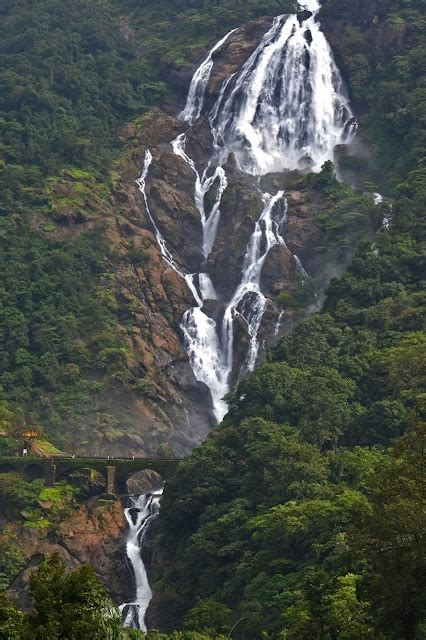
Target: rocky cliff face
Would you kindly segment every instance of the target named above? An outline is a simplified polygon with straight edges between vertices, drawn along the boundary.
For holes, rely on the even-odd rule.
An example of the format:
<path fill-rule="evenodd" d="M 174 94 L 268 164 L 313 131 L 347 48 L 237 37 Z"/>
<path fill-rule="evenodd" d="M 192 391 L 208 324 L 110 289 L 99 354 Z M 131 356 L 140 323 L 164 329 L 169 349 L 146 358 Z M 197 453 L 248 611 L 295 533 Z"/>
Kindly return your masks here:
<path fill-rule="evenodd" d="M 217 300 L 205 302 L 205 311 L 211 319 L 219 320 L 241 277 L 241 270 L 248 243 L 263 207 L 257 178 L 241 173 L 231 155 L 225 168 L 228 183 L 220 207 L 221 215 L 216 240 L 206 263 L 202 250 L 202 226 L 194 198 L 194 174 L 187 162 L 173 152 L 170 142 L 185 128 L 168 107 L 166 111 L 154 110 L 126 127 L 121 135 L 125 148 L 113 167 L 110 177 L 110 192 L 91 199 L 82 210 L 68 207 L 55 209 L 56 236 L 70 237 L 96 225 L 104 227 L 114 255 L 114 292 L 119 328 L 127 347 L 126 366 L 136 384 L 130 388 L 111 380 L 100 393 L 97 402 L 118 423 L 120 433 L 113 438 L 100 437 L 99 431 L 93 433 L 90 447 L 93 453 L 162 455 L 167 454 L 184 455 L 203 440 L 215 422 L 209 388 L 196 380 L 183 345 L 181 322 L 184 312 L 195 305 L 194 297 L 183 278 L 163 259 L 151 220 L 135 181 L 140 176 L 146 148 L 154 157 L 146 185 L 151 215 L 178 267 L 189 274 L 204 269 L 215 283 Z M 319 296 L 326 285 L 330 267 L 325 257 L 315 253 L 322 236 L 319 218 L 328 205 L 324 197 L 307 189 L 292 190 L 290 174 L 276 174 L 263 178 L 262 190 L 287 189 L 288 214 L 284 230 L 285 244 L 274 247 L 266 258 L 262 272 L 262 286 L 267 298 L 267 307 L 260 332 L 261 344 L 269 345 L 307 311 L 313 300 L 303 309 L 283 308 L 278 300 L 282 294 L 292 295 L 300 283 L 300 269 L 294 258 L 296 253 L 309 275 L 315 278 Z M 224 79 L 239 69 L 258 44 L 271 23 L 271 19 L 259 19 L 237 30 L 215 57 L 213 71 L 206 92 L 206 103 L 213 105 Z M 205 119 L 186 131 L 188 155 L 201 167 L 205 167 L 211 153 L 211 133 Z M 235 364 L 231 379 L 237 380 L 249 337 L 245 323 L 237 319 L 235 326 Z M 173 82 L 184 98 L 194 68 L 182 67 L 173 74 Z M 56 189 L 72 189 L 72 180 L 65 185 L 57 185 Z M 103 378 L 101 371 L 93 371 L 94 380 Z M 206 198 L 214 201 L 215 192 L 213 188 Z"/>
<path fill-rule="evenodd" d="M 118 603 L 124 602 L 132 597 L 132 585 L 124 559 L 124 544 L 123 537 L 126 527 L 124 513 L 120 501 L 102 503 L 93 498 L 88 504 L 80 507 L 69 516 L 61 520 L 53 532 L 48 533 L 34 529 L 25 528 L 17 523 L 8 523 L 2 535 L 7 543 L 11 536 L 16 540 L 15 544 L 21 549 L 26 560 L 26 567 L 15 579 L 10 590 L 12 595 L 23 608 L 28 609 L 32 607 L 28 591 L 28 581 L 31 574 L 45 555 L 58 553 L 66 563 L 69 568 L 73 569 L 86 562 L 92 565 L 97 575 L 107 588 L 113 599 Z"/>

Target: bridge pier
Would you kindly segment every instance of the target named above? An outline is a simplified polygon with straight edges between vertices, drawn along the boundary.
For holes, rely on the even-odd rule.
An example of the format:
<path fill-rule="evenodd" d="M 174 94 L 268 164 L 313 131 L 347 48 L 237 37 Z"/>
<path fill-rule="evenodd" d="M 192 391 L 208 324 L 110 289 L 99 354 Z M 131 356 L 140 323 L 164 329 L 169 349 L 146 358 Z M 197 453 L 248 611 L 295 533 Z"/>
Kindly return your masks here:
<path fill-rule="evenodd" d="M 52 463 L 54 462 L 51 460 L 49 460 L 44 463 L 44 477 L 45 483 L 47 487 L 54 487 L 56 482 L 56 465 Z"/>
<path fill-rule="evenodd" d="M 107 473 L 107 493 L 110 494 L 114 494 L 115 492 L 115 483 L 116 467 L 114 466 L 108 466 L 106 467 Z"/>

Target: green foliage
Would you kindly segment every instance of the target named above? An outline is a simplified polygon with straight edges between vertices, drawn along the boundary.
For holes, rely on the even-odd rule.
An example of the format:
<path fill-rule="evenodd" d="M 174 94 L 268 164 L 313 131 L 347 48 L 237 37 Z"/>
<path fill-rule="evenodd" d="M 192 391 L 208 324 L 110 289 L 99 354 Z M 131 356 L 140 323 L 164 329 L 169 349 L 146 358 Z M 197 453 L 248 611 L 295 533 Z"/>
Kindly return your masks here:
<path fill-rule="evenodd" d="M 327 209 L 319 218 L 324 234 L 323 246 L 318 247 L 318 251 L 327 251 L 342 260 L 352 257 L 355 250 L 362 241 L 370 238 L 372 234 L 379 228 L 385 214 L 380 207 L 375 206 L 370 195 L 366 195 L 338 181 L 335 175 L 334 166 L 331 161 L 326 161 L 320 172 L 311 174 L 301 181 L 301 186 L 305 183 L 312 188 L 323 193 L 327 196 Z"/>
<path fill-rule="evenodd" d="M 371 509 L 366 518 L 356 518 L 351 535 L 354 547 L 360 556 L 368 558 L 368 564 L 363 579 L 362 587 L 365 594 L 370 598 L 377 613 L 379 626 L 390 640 L 406 637 L 421 638 L 421 630 L 425 623 L 423 615 L 426 605 L 426 591 L 425 587 L 426 563 L 425 545 L 426 515 L 424 502 L 425 424 L 420 423 L 395 445 L 390 464 L 373 475 L 370 486 Z"/>
<path fill-rule="evenodd" d="M 28 616 L 27 628 L 21 640 L 38 640 L 68 638 L 72 640 L 83 638 L 93 638 L 93 640 L 119 640 L 123 637 L 121 627 L 121 615 L 107 596 L 105 589 L 98 581 L 92 569 L 84 565 L 67 575 L 65 564 L 58 555 L 54 555 L 41 563 L 37 572 L 32 574 L 30 581 L 30 592 L 34 600 L 35 611 Z"/>
<path fill-rule="evenodd" d="M 164 94 L 164 85 L 154 79 L 155 72 L 137 52 L 135 46 L 123 36 L 120 29 L 121 16 L 114 2 L 97 0 L 88 4 L 79 0 L 63 3 L 57 0 L 38 2 L 4 3 L 1 9 L 0 34 L 1 75 L 0 125 L 1 191 L 0 210 L 5 214 L 28 202 L 44 177 L 69 164 L 82 167 L 93 166 L 101 170 L 117 146 L 116 129 L 119 124 L 134 117 L 145 108 L 154 103 Z"/>
<path fill-rule="evenodd" d="M 230 624 L 238 623 L 231 637 L 240 639 L 333 640 L 337 638 L 375 640 L 423 637 L 425 627 L 424 460 L 424 292 L 424 208 L 426 173 L 420 160 L 425 109 L 421 96 L 422 55 L 416 45 L 422 20 L 417 0 L 410 4 L 389 0 L 369 6 L 356 2 L 327 0 L 323 10 L 324 19 L 340 17 L 353 23 L 343 30 L 339 49 L 358 107 L 369 111 L 362 123 L 376 143 L 380 161 L 378 175 L 395 191 L 391 229 L 364 240 L 344 276 L 329 286 L 324 311 L 298 324 L 268 355 L 265 363 L 230 394 L 228 417 L 180 467 L 164 495 L 159 522 L 157 598 L 165 628 L 182 627 L 189 616 L 207 601 L 222 604 L 231 610 Z M 325 194 L 330 205 L 320 221 L 337 257 L 354 251 L 353 243 L 380 226 L 380 218 L 390 213 L 388 203 L 375 207 L 369 199 L 336 182 L 332 164 L 326 164 L 320 174 L 304 177 L 311 188 Z M 367 45 L 365 30 L 388 17 L 393 29 L 410 27 L 395 59 L 382 45 L 381 51 Z M 291 294 L 282 299 L 283 304 L 296 306 Z M 396 4 L 403 7 L 400 20 L 393 15 Z M 371 12 L 378 14 L 374 23 L 364 16 Z M 417 119 L 411 117 L 415 94 Z"/>
<path fill-rule="evenodd" d="M 76 489 L 70 485 L 60 482 L 55 488 L 45 488 L 43 480 L 26 481 L 21 475 L 14 473 L 1 473 L 0 478 L 0 503 L 3 513 L 10 518 L 24 518 L 24 527 L 41 531 L 50 529 L 62 518 L 71 513 L 75 506 Z"/>
<path fill-rule="evenodd" d="M 226 0 L 217 0 L 213 3 L 208 0 L 149 0 L 142 5 L 138 0 L 123 0 L 123 5 L 132 9 L 132 24 L 141 29 L 143 39 L 149 62 L 154 68 L 159 65 L 164 68 L 171 64 L 183 64 L 194 58 L 194 52 L 201 53 L 212 41 L 217 40 L 228 31 L 251 19 L 266 15 L 275 15 L 295 11 L 299 4 L 293 0 L 234 0 L 230 3 Z"/>
<path fill-rule="evenodd" d="M 82 414 L 93 410 L 90 393 L 89 371 L 100 364 L 112 376 L 126 370 L 121 341 L 116 332 L 116 320 L 103 299 L 105 288 L 109 287 L 107 275 L 109 266 L 105 258 L 107 251 L 100 231 L 94 231 L 67 243 L 42 239 L 35 236 L 27 224 L 22 224 L 20 228 L 9 232 L 8 237 L 0 236 L 0 266 L 3 274 L 0 295 L 2 302 L 0 313 L 0 395 L 32 416 L 35 423 L 42 422 L 58 443 L 57 425 L 66 419 L 68 427 L 68 444 L 72 436 L 73 428 Z"/>
<path fill-rule="evenodd" d="M 93 2 L 45 0 L 35 3 L 24 0 L 14 3 L 7 1 L 0 9 L 0 230 L 0 267 L 3 275 L 0 290 L 0 402 L 9 402 L 8 410 L 21 412 L 46 428 L 47 435 L 62 448 L 72 450 L 85 443 L 87 430 L 109 442 L 122 436 L 118 424 L 100 408 L 98 374 L 107 383 L 131 387 L 133 392 L 152 395 L 155 380 L 135 380 L 128 367 L 129 356 L 118 327 L 120 310 L 113 273 L 116 267 L 98 222 L 96 231 L 72 234 L 73 240 L 61 241 L 63 228 L 99 218 L 110 203 L 109 173 L 120 148 L 119 131 L 121 125 L 134 119 L 138 128 L 149 106 L 158 105 L 164 97 L 171 64 L 194 57 L 194 49 L 202 51 L 208 43 L 245 19 L 296 7 L 293 0 L 225 3 L 151 1 L 143 4 L 129 0 L 97 0 Z M 143 265 L 147 258 L 139 251 L 128 257 L 136 265 Z M 10 453 L 9 442 L 1 442 L 5 452 Z"/>
<path fill-rule="evenodd" d="M 227 606 L 212 600 L 207 600 L 201 602 L 191 609 L 186 617 L 185 626 L 188 630 L 200 631 L 213 634 L 219 631 L 228 632 L 230 629 L 231 610 Z"/>
<path fill-rule="evenodd" d="M 376 179 L 390 191 L 396 189 L 402 175 L 421 168 L 425 145 L 424 114 L 426 110 L 426 95 L 424 87 L 425 51 L 423 40 L 425 27 L 425 14 L 423 0 L 384 0 L 365 3 L 360 0 L 325 0 L 321 12 L 326 28 L 335 29 L 333 43 L 337 57 L 347 79 L 357 115 L 361 115 L 362 130 L 375 149 Z"/>
<path fill-rule="evenodd" d="M 6 595 L 0 593 L 0 638 L 7 640 L 22 640 L 23 634 L 25 615 L 10 602 Z"/>
<path fill-rule="evenodd" d="M 120 612 L 108 597 L 104 588 L 97 579 L 91 567 L 84 565 L 69 573 L 64 562 L 57 553 L 44 560 L 30 578 L 30 592 L 34 602 L 34 611 L 26 615 L 12 605 L 5 595 L 0 593 L 0 637 L 5 640 L 92 640 L 135 640 L 144 638 L 151 640 L 225 640 L 225 636 L 206 632 L 186 631 L 165 635 L 151 630 L 147 635 L 135 630 L 123 629 Z M 218 611 L 226 609 L 217 605 Z"/>
<path fill-rule="evenodd" d="M 426 174 L 424 166 L 425 60 L 421 42 L 424 19 L 421 0 L 389 0 L 367 3 L 356 0 L 325 0 L 322 20 L 341 19 L 336 53 L 347 78 L 357 112 L 378 159 L 374 180 L 394 194 L 391 230 L 369 238 L 389 209 L 337 183 L 331 162 L 318 174 L 305 177 L 310 187 L 325 194 L 331 206 L 319 221 L 338 258 L 350 254 L 360 239 L 365 240 L 344 277 L 331 283 L 323 312 L 301 323 L 269 355 L 264 365 L 231 393 L 229 417 L 182 465 L 164 495 L 157 548 L 157 603 L 165 629 L 186 628 L 166 635 L 151 630 L 148 640 L 203 640 L 207 638 L 314 640 L 417 640 L 425 635 L 424 534 L 424 337 L 421 333 L 424 313 L 424 209 Z M 295 7 L 293 2 L 264 1 L 140 0 L 44 1 L 4 2 L 1 11 L 0 190 L 0 265 L 2 272 L 0 324 L 0 427 L 8 427 L 21 407 L 54 434 L 65 421 L 75 441 L 82 416 L 92 407 L 95 394 L 90 373 L 100 370 L 109 379 L 128 384 L 128 351 L 117 334 L 116 317 L 119 310 L 110 256 L 97 231 L 67 243 L 54 240 L 56 224 L 71 215 L 86 218 L 109 201 L 105 175 L 118 146 L 117 128 L 165 95 L 164 79 L 172 66 L 192 61 L 226 30 L 261 14 L 281 13 Z M 1 596 L 0 632 L 11 640 L 140 637 L 140 633 L 122 630 L 119 615 L 87 567 L 66 576 L 64 564 L 56 557 L 44 562 L 30 584 L 37 608 L 28 619 Z M 27 526 L 48 530 L 73 504 L 73 494 L 66 485 L 47 491 L 39 481 L 28 482 L 11 473 L 0 475 L 0 512 L 17 518 L 22 510 Z M 5 587 L 24 560 L 16 545 L 4 543 L 0 570 Z M 112 415 L 100 410 L 92 423 L 95 436 L 112 442 L 121 432 Z M 306 289 L 281 300 L 296 309 L 312 295 L 312 282 L 307 280 Z M 34 233 L 34 218 L 43 212 L 43 239 Z M 138 264 L 144 264 L 143 253 L 130 256 Z"/>
<path fill-rule="evenodd" d="M 25 562 L 25 559 L 23 554 L 19 547 L 12 543 L 0 543 L 0 591 L 4 591 L 8 589 L 12 581 L 19 573 L 24 566 Z"/>
<path fill-rule="evenodd" d="M 226 640 L 226 636 L 215 633 L 211 635 L 207 632 L 203 632 L 201 633 L 192 631 L 174 632 L 167 634 L 160 633 L 156 631 L 150 631 L 144 636 L 145 640 Z"/>
<path fill-rule="evenodd" d="M 43 480 L 35 480 L 30 482 L 26 480 L 18 473 L 10 472 L 10 473 L 0 473 L 0 503 L 2 513 L 10 515 L 17 515 L 23 509 L 35 507 L 40 493 L 43 489 Z"/>

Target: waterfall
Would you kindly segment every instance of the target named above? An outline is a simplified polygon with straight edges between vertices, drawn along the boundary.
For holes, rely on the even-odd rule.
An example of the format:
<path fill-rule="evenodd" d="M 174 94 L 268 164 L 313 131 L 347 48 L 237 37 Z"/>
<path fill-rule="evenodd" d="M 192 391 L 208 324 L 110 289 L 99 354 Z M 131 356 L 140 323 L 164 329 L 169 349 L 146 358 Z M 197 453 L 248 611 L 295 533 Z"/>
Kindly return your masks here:
<path fill-rule="evenodd" d="M 181 324 L 186 349 L 196 379 L 207 385 L 211 393 L 215 417 L 219 422 L 227 412 L 227 405 L 223 399 L 229 389 L 228 383 L 229 369 L 225 360 L 217 330 L 216 322 L 205 314 L 200 306 L 189 310 L 184 314 Z"/>
<path fill-rule="evenodd" d="M 205 92 L 209 82 L 214 63 L 213 56 L 222 46 L 226 42 L 230 35 L 236 31 L 236 28 L 224 36 L 210 51 L 205 59 L 196 71 L 192 79 L 188 94 L 185 108 L 179 115 L 180 119 L 192 125 L 197 121 L 201 114 L 203 108 Z"/>
<path fill-rule="evenodd" d="M 140 178 L 136 180 L 136 182 L 142 195 L 146 211 L 154 229 L 155 235 L 164 260 L 177 274 L 185 280 L 197 304 L 200 304 L 201 302 L 198 292 L 194 283 L 195 274 L 189 274 L 184 272 L 177 264 L 167 246 L 165 240 L 157 226 L 150 209 L 146 189 L 146 181 L 153 158 L 150 151 L 146 150 L 142 172 Z"/>
<path fill-rule="evenodd" d="M 276 337 L 276 339 L 279 335 L 283 319 L 285 314 L 284 311 L 281 311 L 278 317 L 277 321 L 275 325 L 274 332 L 274 337 Z"/>
<path fill-rule="evenodd" d="M 297 15 L 277 17 L 259 45 L 229 85 L 232 89 L 221 92 L 211 114 L 214 137 L 220 163 L 224 162 L 230 152 L 234 153 L 241 169 L 254 175 L 262 175 L 287 169 L 293 170 L 308 167 L 318 172 L 325 161 L 333 158 L 334 147 L 348 139 L 356 124 L 343 88 L 343 82 L 326 39 L 314 15 L 302 22 Z M 310 2 L 311 9 L 317 10 L 317 3 Z"/>
<path fill-rule="evenodd" d="M 154 229 L 155 235 L 163 257 L 166 263 L 177 273 L 185 279 L 185 275 L 175 262 L 171 253 L 168 249 L 164 238 L 158 228 L 150 210 L 146 189 L 146 181 L 153 158 L 151 152 L 147 149 L 145 153 L 143 169 L 140 178 L 136 182 L 142 195 L 144 202 L 146 211 Z"/>
<path fill-rule="evenodd" d="M 294 253 L 293 257 L 295 264 L 296 270 L 299 275 L 302 279 L 305 279 L 309 277 L 299 257 L 295 254 Z"/>
<path fill-rule="evenodd" d="M 141 556 L 141 549 L 148 529 L 153 520 L 159 515 L 162 489 L 157 491 L 138 496 L 130 496 L 129 505 L 124 512 L 129 528 L 126 544 L 126 553 L 132 569 L 136 587 L 136 595 L 134 601 L 120 606 L 124 619 L 124 626 L 146 632 L 145 615 L 152 597 L 152 592 L 148 581 L 146 569 Z"/>
<path fill-rule="evenodd" d="M 199 213 L 203 234 L 201 248 L 204 258 L 197 273 L 188 273 L 176 264 L 151 214 L 146 189 L 146 181 L 152 160 L 150 152 L 146 151 L 144 168 L 138 183 L 164 259 L 186 282 L 196 304 L 184 313 L 180 326 L 189 360 L 196 379 L 209 387 L 216 419 L 220 421 L 228 410 L 224 397 L 229 390 L 231 375 L 235 374 L 234 325 L 237 317 L 245 323 L 249 340 L 240 375 L 254 370 L 259 354 L 259 335 L 268 301 L 261 288 L 261 272 L 269 251 L 277 244 L 288 250 L 284 239 L 288 205 L 283 191 L 262 194 L 263 206 L 246 248 L 239 283 L 226 300 L 219 299 L 210 275 L 208 258 L 213 251 L 220 222 L 222 199 L 229 183 L 224 167 L 229 155 L 233 153 L 240 171 L 256 176 L 287 170 L 304 169 L 319 171 L 326 160 L 333 160 L 335 146 L 350 141 L 357 126 L 344 90 L 343 82 L 329 46 L 316 18 L 319 7 L 319 0 L 305 0 L 304 7 L 313 14 L 305 18 L 303 14 L 277 17 L 255 50 L 239 70 L 224 79 L 215 103 L 207 116 L 213 141 L 211 155 L 203 168 L 199 168 L 187 149 L 187 135 L 183 133 L 170 143 L 174 154 L 192 170 L 194 177 L 194 202 Z M 180 115 L 180 119 L 192 126 L 203 114 L 206 94 L 214 63 L 214 55 L 236 29 L 222 38 L 211 50 L 195 72 L 190 85 L 185 108 Z M 307 274 L 298 256 L 294 255 L 294 268 L 302 280 Z M 216 312 L 211 315 L 207 301 L 216 300 Z M 283 316 L 281 312 L 274 327 L 278 336 Z"/>
<path fill-rule="evenodd" d="M 390 203 L 388 209 L 387 215 L 383 217 L 382 225 L 382 229 L 389 230 L 391 226 L 392 221 L 393 207 L 392 203 Z M 382 204 L 385 200 L 384 196 L 377 192 L 373 193 L 374 204 L 377 206 Z"/>

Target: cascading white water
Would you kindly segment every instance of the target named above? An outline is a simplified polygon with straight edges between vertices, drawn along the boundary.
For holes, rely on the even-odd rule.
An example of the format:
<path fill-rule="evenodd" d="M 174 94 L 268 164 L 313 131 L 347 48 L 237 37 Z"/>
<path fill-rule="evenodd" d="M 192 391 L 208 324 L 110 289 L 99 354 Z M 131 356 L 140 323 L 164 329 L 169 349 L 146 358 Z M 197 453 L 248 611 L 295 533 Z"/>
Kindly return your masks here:
<path fill-rule="evenodd" d="M 314 15 L 303 22 L 297 15 L 277 17 L 258 47 L 236 75 L 229 93 L 225 90 L 219 97 L 211 115 L 214 136 L 220 163 L 224 162 L 232 151 L 241 169 L 256 176 L 289 169 L 309 167 L 318 171 L 326 160 L 332 159 L 335 146 L 346 140 L 350 134 L 355 123 L 346 97 L 343 90 L 343 83 L 326 39 Z M 307 2 L 309 8 L 316 12 L 319 7 L 317 2 Z"/>
<path fill-rule="evenodd" d="M 200 117 L 204 103 L 205 92 L 209 82 L 214 63 L 213 56 L 222 46 L 226 42 L 230 35 L 236 31 L 236 28 L 222 38 L 210 51 L 205 59 L 196 71 L 192 79 L 185 108 L 180 114 L 180 119 L 192 125 Z"/>
<path fill-rule="evenodd" d="M 151 213 L 146 190 L 146 181 L 153 158 L 151 152 L 147 149 L 145 153 L 143 169 L 140 178 L 136 182 L 142 195 L 144 202 L 146 211 L 152 224 L 158 244 L 160 247 L 162 255 L 166 263 L 177 273 L 185 279 L 185 275 L 175 262 L 171 253 L 168 249 L 164 238 L 159 230 Z"/>
<path fill-rule="evenodd" d="M 307 167 L 317 172 L 326 160 L 332 160 L 335 146 L 349 141 L 357 126 L 343 88 L 343 83 L 328 44 L 315 17 L 319 9 L 319 0 L 305 0 L 304 7 L 315 14 L 305 19 L 304 15 L 278 16 L 256 49 L 241 69 L 224 80 L 218 98 L 209 115 L 210 126 L 214 142 L 212 156 L 202 173 L 186 151 L 186 134 L 179 135 L 171 144 L 174 153 L 192 169 L 195 178 L 194 201 L 199 212 L 203 233 L 202 251 L 206 261 L 213 249 L 220 220 L 220 205 L 228 183 L 223 165 L 232 151 L 241 170 L 255 176 Z M 210 388 L 216 418 L 221 421 L 227 409 L 224 397 L 228 391 L 230 378 L 234 368 L 234 321 L 238 316 L 246 322 L 249 341 L 243 372 L 253 371 L 259 352 L 258 335 L 268 301 L 261 289 L 262 267 L 271 248 L 277 244 L 286 247 L 282 233 L 288 211 L 283 190 L 274 195 L 263 193 L 264 206 L 247 246 L 239 285 L 224 305 L 223 320 L 219 323 L 205 313 L 205 301 L 218 299 L 204 262 L 198 274 L 188 274 L 176 264 L 150 213 L 145 184 L 152 157 L 147 151 L 143 173 L 138 183 L 164 259 L 187 283 L 197 304 L 184 314 L 181 324 L 185 345 L 195 377 Z M 234 30 L 222 38 L 211 50 L 193 76 L 185 107 L 179 118 L 192 125 L 200 118 L 205 102 L 204 98 L 214 64 L 213 56 L 226 42 Z M 294 256 L 295 269 L 303 279 L 308 276 L 298 257 Z M 214 204 L 206 211 L 206 196 L 214 189 Z M 282 318 L 281 314 L 274 331 L 278 334 Z"/>
<path fill-rule="evenodd" d="M 229 388 L 229 378 L 233 368 L 233 343 L 234 319 L 238 314 L 246 322 L 250 340 L 249 347 L 244 366 L 244 371 L 253 371 L 255 367 L 259 346 L 257 337 L 266 307 L 267 300 L 261 291 L 260 284 L 261 273 L 264 262 L 271 248 L 277 244 L 285 245 L 281 232 L 287 216 L 287 204 L 284 198 L 284 192 L 280 191 L 274 196 L 263 194 L 264 207 L 248 244 L 244 261 L 241 281 L 225 310 L 223 321 L 219 331 L 216 322 L 205 314 L 202 309 L 205 300 L 215 295 L 213 285 L 205 273 L 200 275 L 209 282 L 209 287 L 199 285 L 203 296 L 201 304 L 185 313 L 181 325 L 184 336 L 185 344 L 195 376 L 209 387 L 211 392 L 216 418 L 221 421 L 227 410 L 227 406 L 223 399 Z"/>
<path fill-rule="evenodd" d="M 281 311 L 278 317 L 277 321 L 275 325 L 274 332 L 274 336 L 277 337 L 279 336 L 280 331 L 283 319 L 285 314 L 284 315 L 284 311 Z"/>
<path fill-rule="evenodd" d="M 241 281 L 225 311 L 222 328 L 222 340 L 224 347 L 224 361 L 228 377 L 228 379 L 233 367 L 233 326 L 235 315 L 239 314 L 247 324 L 250 340 L 244 368 L 249 372 L 254 371 L 259 348 L 257 337 L 266 307 L 267 301 L 260 288 L 260 281 L 263 264 L 271 248 L 278 244 L 285 246 L 285 242 L 281 234 L 287 215 L 287 205 L 283 191 L 279 191 L 275 196 L 265 193 L 263 197 L 264 208 L 256 225 L 248 245 L 243 264 Z"/>
<path fill-rule="evenodd" d="M 201 177 L 198 171 L 193 160 L 187 154 L 185 149 L 186 145 L 186 134 L 181 134 L 171 143 L 173 151 L 189 165 L 196 177 L 194 199 L 199 212 L 203 230 L 203 252 L 206 259 L 211 252 L 215 240 L 220 217 L 220 205 L 223 194 L 227 186 L 227 181 L 225 172 L 222 166 L 218 165 L 212 174 L 208 176 L 210 166 L 210 162 Z M 205 197 L 217 183 L 217 191 L 215 201 L 210 212 L 206 214 L 205 207 Z"/>
<path fill-rule="evenodd" d="M 295 254 L 293 256 L 295 263 L 296 270 L 299 275 L 302 279 L 304 279 L 308 278 L 308 275 L 299 257 Z"/>
<path fill-rule="evenodd" d="M 227 405 L 223 399 L 229 389 L 229 371 L 226 365 L 220 340 L 217 330 L 216 322 L 202 311 L 202 307 L 196 307 L 187 311 L 182 318 L 181 327 L 183 332 L 185 345 L 196 379 L 207 385 L 210 390 L 216 419 L 220 421 L 227 412 Z"/>
<path fill-rule="evenodd" d="M 136 587 L 136 595 L 133 602 L 123 604 L 120 608 L 124 616 L 124 626 L 146 632 L 145 615 L 152 597 L 152 592 L 148 581 L 146 569 L 141 556 L 141 548 L 148 529 L 153 520 L 158 516 L 160 508 L 160 500 L 163 490 L 159 490 L 139 496 L 130 496 L 129 505 L 125 510 L 125 516 L 129 526 L 129 530 L 126 543 L 126 553 L 132 568 Z"/>
<path fill-rule="evenodd" d="M 164 260 L 177 274 L 185 280 L 197 304 L 201 304 L 201 300 L 194 282 L 195 274 L 185 273 L 177 264 L 167 246 L 164 238 L 158 228 L 150 210 L 146 189 L 146 181 L 153 159 L 150 151 L 146 149 L 144 161 L 144 164 L 140 178 L 136 182 L 142 195 L 144 202 L 146 211 L 154 229 L 155 235 Z"/>
<path fill-rule="evenodd" d="M 382 224 L 382 228 L 389 231 L 391 224 L 392 220 L 393 206 L 390 202 L 387 214 L 383 218 Z M 383 196 L 379 192 L 373 193 L 374 203 L 377 206 L 382 204 L 385 200 Z"/>

